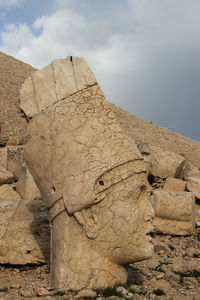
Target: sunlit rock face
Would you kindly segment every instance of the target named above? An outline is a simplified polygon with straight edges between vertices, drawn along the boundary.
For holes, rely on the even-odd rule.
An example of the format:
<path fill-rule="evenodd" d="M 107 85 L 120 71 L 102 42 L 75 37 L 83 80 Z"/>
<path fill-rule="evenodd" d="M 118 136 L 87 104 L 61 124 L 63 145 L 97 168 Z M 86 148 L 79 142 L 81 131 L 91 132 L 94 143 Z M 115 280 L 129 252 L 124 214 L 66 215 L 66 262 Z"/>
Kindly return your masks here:
<path fill-rule="evenodd" d="M 135 144 L 121 129 L 95 78 L 83 58 L 68 57 L 67 59 L 53 61 L 50 65 L 41 70 L 36 72 L 26 80 L 21 90 L 21 107 L 29 120 L 24 154 L 24 158 L 33 177 L 48 208 L 51 222 L 51 250 L 52 280 L 54 288 L 64 288 L 70 290 L 77 290 L 83 288 L 95 288 L 111 286 L 117 283 L 125 283 L 127 279 L 126 265 L 149 258 L 152 254 L 153 250 L 149 234 L 152 229 L 152 220 L 154 213 L 149 201 L 149 196 L 147 190 L 147 177 L 146 166 L 140 153 Z"/>

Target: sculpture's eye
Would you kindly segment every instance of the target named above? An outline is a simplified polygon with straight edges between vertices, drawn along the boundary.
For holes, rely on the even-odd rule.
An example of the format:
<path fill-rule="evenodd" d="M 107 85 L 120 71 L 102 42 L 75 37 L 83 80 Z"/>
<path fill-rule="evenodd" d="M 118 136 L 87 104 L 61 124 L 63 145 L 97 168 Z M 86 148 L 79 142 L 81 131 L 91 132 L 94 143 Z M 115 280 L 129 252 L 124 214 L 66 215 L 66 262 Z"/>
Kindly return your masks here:
<path fill-rule="evenodd" d="M 104 182 L 101 180 L 100 179 L 99 184 L 100 186 L 104 186 Z"/>

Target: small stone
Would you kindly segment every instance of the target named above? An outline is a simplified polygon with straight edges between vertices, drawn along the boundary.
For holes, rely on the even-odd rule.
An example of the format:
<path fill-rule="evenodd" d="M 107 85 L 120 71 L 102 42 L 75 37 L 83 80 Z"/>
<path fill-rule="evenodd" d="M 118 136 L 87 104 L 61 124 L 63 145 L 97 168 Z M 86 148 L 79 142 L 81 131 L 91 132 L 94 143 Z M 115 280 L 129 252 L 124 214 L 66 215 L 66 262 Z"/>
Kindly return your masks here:
<path fill-rule="evenodd" d="M 163 242 L 156 242 L 158 243 L 154 243 L 154 252 L 156 253 L 162 251 L 166 252 L 167 250 L 168 252 L 169 248 L 167 244 Z M 159 264 L 158 260 L 156 263 Z"/>
<path fill-rule="evenodd" d="M 190 248 L 192 247 L 188 248 L 187 248 L 185 252 L 186 255 L 190 257 L 193 257 L 194 254 L 198 252 L 198 250 L 194 248 Z"/>
<path fill-rule="evenodd" d="M 168 178 L 167 178 L 164 186 L 163 189 L 167 191 L 176 192 L 181 191 L 185 191 L 186 187 L 186 181 L 181 180 L 176 178 L 170 177 Z"/>
<path fill-rule="evenodd" d="M 128 294 L 128 290 L 126 289 L 122 286 L 118 286 L 116 289 L 117 292 L 119 292 L 124 296 L 126 296 Z"/>
<path fill-rule="evenodd" d="M 95 291 L 87 289 L 84 289 L 82 290 L 78 293 L 79 294 L 75 296 L 75 299 L 79 299 L 90 298 L 95 298 L 97 297 L 97 293 Z"/>
<path fill-rule="evenodd" d="M 160 273 L 156 275 L 156 278 L 157 280 L 165 278 L 164 277 L 164 273 Z"/>
<path fill-rule="evenodd" d="M 200 199 L 200 178 L 194 177 L 188 177 L 187 180 L 187 189 L 191 192 L 193 192 L 195 196 L 199 199 Z"/>
<path fill-rule="evenodd" d="M 149 143 L 145 142 L 141 142 L 141 143 L 137 145 L 138 148 L 141 154 L 145 154 L 146 155 L 150 154 L 151 150 L 150 149 Z"/>
<path fill-rule="evenodd" d="M 136 294 L 135 294 L 130 298 L 128 299 L 131 300 L 144 300 L 145 299 L 144 296 Z"/>
<path fill-rule="evenodd" d="M 111 297 L 107 297 L 106 299 L 111 300 L 117 300 L 126 299 L 121 297 L 115 296 L 109 296 Z"/>
<path fill-rule="evenodd" d="M 7 184 L 9 184 L 13 182 L 15 178 L 15 176 L 10 172 L 1 166 L 0 167 L 0 185 Z"/>
<path fill-rule="evenodd" d="M 160 280 L 159 279 L 156 283 L 155 281 L 154 289 L 160 289 L 164 291 L 166 294 L 171 288 L 171 286 L 169 282 L 163 279 Z"/>
<path fill-rule="evenodd" d="M 25 290 L 21 291 L 21 296 L 25 297 L 26 298 L 31 298 L 35 296 L 35 295 L 34 291 L 28 290 Z"/>
<path fill-rule="evenodd" d="M 21 286 L 22 285 L 18 282 L 12 282 L 11 284 L 11 288 L 14 289 L 19 289 Z"/>
<path fill-rule="evenodd" d="M 37 295 L 37 296 L 42 297 L 49 295 L 49 291 L 47 289 L 43 288 L 40 288 L 36 291 Z"/>

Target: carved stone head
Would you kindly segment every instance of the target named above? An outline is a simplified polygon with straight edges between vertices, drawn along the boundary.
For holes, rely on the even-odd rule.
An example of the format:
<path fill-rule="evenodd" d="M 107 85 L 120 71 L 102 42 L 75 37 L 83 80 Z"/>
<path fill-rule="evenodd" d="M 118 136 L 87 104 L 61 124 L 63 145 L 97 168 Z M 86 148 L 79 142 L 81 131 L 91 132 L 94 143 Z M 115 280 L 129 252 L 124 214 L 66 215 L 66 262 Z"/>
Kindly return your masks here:
<path fill-rule="evenodd" d="M 63 60 L 57 60 L 40 71 L 34 73 L 30 78 L 26 80 L 21 90 L 21 107 L 29 119 L 27 134 L 27 143 L 25 149 L 24 157 L 46 204 L 49 209 L 49 214 L 52 225 L 52 274 L 54 287 L 73 289 L 79 289 L 85 287 L 103 287 L 126 281 L 127 277 L 126 272 L 122 266 L 151 257 L 153 248 L 149 236 L 152 226 L 153 211 L 150 204 L 147 189 L 147 176 L 143 159 L 134 142 L 123 132 L 92 73 L 83 59 L 70 57 Z"/>

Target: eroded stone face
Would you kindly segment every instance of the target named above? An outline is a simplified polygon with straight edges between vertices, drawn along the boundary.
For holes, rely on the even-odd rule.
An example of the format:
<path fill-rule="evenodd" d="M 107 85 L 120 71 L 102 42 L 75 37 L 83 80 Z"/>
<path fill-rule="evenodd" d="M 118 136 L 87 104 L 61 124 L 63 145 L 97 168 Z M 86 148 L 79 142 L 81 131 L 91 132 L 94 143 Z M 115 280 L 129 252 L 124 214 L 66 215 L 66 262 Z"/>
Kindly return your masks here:
<path fill-rule="evenodd" d="M 21 91 L 22 107 L 31 119 L 28 126 L 27 139 L 24 155 L 25 160 L 34 179 L 49 210 L 49 214 L 52 225 L 52 280 L 55 288 L 75 289 L 104 287 L 127 281 L 127 274 L 122 265 L 146 259 L 151 256 L 153 249 L 149 235 L 152 228 L 153 211 L 149 201 L 147 189 L 147 174 L 142 157 L 134 142 L 126 136 L 117 122 L 95 79 L 84 60 L 79 58 L 69 58 L 65 60 L 53 61 L 53 70 L 49 66 L 34 74 L 31 79 L 26 80 Z"/>

